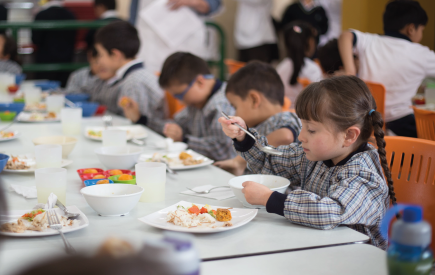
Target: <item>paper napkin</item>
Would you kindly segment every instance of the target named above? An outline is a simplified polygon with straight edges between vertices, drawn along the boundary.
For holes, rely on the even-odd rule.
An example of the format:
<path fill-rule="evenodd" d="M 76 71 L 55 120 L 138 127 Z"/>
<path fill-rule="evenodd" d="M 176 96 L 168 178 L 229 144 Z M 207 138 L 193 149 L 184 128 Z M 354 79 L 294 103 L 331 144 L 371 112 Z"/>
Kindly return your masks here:
<path fill-rule="evenodd" d="M 30 186 L 30 187 L 13 184 L 10 184 L 10 189 L 15 192 L 25 197 L 26 198 L 37 198 L 37 193 L 36 186 Z"/>
<path fill-rule="evenodd" d="M 212 190 L 209 194 L 198 194 L 194 192 L 189 190 L 181 192 L 181 194 L 195 196 L 212 199 L 218 200 L 222 200 L 230 198 L 235 196 L 231 189 L 229 188 L 218 188 L 220 189 L 216 189 Z M 194 188 L 190 188 L 196 191 L 202 191 L 210 189 L 218 186 L 210 185 L 206 185 L 202 186 L 199 186 Z"/>

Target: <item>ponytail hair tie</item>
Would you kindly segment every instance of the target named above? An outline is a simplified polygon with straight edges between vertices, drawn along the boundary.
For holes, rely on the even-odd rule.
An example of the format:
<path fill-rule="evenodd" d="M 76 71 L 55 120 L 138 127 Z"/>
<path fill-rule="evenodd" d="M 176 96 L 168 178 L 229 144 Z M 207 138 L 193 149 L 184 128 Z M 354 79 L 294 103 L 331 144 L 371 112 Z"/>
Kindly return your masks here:
<path fill-rule="evenodd" d="M 293 26 L 294 33 L 295 32 L 300 34 L 301 32 L 302 34 L 302 30 L 300 26 L 297 25 Z"/>
<path fill-rule="evenodd" d="M 374 111 L 375 113 L 375 109 L 373 109 L 369 111 L 369 116 L 371 116 Z"/>

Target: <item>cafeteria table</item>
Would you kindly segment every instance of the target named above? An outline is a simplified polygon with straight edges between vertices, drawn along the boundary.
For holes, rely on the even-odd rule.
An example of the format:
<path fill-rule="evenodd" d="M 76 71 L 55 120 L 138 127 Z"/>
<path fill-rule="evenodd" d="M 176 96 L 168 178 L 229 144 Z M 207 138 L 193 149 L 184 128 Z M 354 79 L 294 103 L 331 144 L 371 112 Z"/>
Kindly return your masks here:
<path fill-rule="evenodd" d="M 121 217 L 101 217 L 89 206 L 79 192 L 84 186 L 76 172 L 79 168 L 103 167 L 94 152 L 95 148 L 102 146 L 101 142 L 88 139 L 81 133 L 75 147 L 69 156 L 73 163 L 67 167 L 67 184 L 66 205 L 75 205 L 89 218 L 90 226 L 65 235 L 75 248 L 91 254 L 106 237 L 115 235 L 123 237 L 137 244 L 148 238 L 161 238 L 163 231 L 138 221 L 138 219 L 183 200 L 200 204 L 238 208 L 244 207 L 236 197 L 220 201 L 179 194 L 187 188 L 205 185 L 225 186 L 233 175 L 211 165 L 206 167 L 178 172 L 178 175 L 167 175 L 165 200 L 157 203 L 139 203 L 128 215 Z M 261 208 L 254 220 L 239 228 L 214 234 L 195 234 L 196 247 L 202 260 L 206 261 L 289 251 L 368 241 L 368 236 L 343 226 L 331 230 L 320 230 L 290 223 L 285 218 L 275 214 L 270 214 Z M 52 253 L 63 254 L 64 248 L 60 235 L 35 238 L 7 238 L 0 248 L 0 275 L 4 271 L 10 271 L 22 266 L 22 256 L 30 261 L 28 256 L 37 251 L 43 255 Z M 39 136 L 62 135 L 60 123 L 21 123 L 13 125 L 10 129 L 22 133 L 19 139 L 0 143 L 0 152 L 12 154 L 32 153 L 34 149 L 32 139 Z M 4 172 L 0 173 L 0 181 L 7 190 L 10 183 L 28 186 L 35 186 L 34 173 L 22 174 Z M 37 199 L 27 199 L 9 190 L 5 192 L 10 210 L 31 209 L 37 203 Z M 164 138 L 147 128 L 148 135 L 143 151 L 149 153 L 157 152 L 151 145 Z M 104 126 L 100 116 L 82 120 L 82 131 L 87 126 Z M 114 116 L 114 126 L 131 124 L 128 120 Z"/>
<path fill-rule="evenodd" d="M 376 247 L 365 244 L 353 244 L 321 248 L 281 253 L 238 258 L 204 262 L 201 263 L 201 274 L 212 275 L 219 275 L 223 274 L 230 275 L 248 274 L 253 275 L 273 274 L 276 275 L 299 274 L 311 274 L 334 275 L 341 274 L 364 275 L 387 275 L 387 265 L 386 252 Z"/>

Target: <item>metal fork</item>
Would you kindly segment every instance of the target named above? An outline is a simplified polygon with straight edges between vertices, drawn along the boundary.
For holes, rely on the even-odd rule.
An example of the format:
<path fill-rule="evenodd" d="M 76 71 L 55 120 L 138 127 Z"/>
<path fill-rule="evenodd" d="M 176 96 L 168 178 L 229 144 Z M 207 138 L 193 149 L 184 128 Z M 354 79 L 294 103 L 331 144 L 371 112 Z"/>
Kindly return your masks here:
<path fill-rule="evenodd" d="M 197 193 L 198 194 L 209 194 L 211 190 L 219 188 L 230 188 L 230 186 L 221 186 L 217 187 L 214 187 L 207 190 L 201 191 L 196 191 L 190 188 L 186 187 L 188 189 L 193 192 Z"/>
<path fill-rule="evenodd" d="M 47 218 L 49 225 L 50 228 L 58 231 L 60 234 L 63 240 L 66 250 L 67 253 L 70 254 L 75 254 L 76 252 L 75 250 L 68 241 L 65 237 L 62 231 L 63 226 L 61 224 L 57 214 L 54 209 L 50 209 L 46 210 L 47 214 Z"/>

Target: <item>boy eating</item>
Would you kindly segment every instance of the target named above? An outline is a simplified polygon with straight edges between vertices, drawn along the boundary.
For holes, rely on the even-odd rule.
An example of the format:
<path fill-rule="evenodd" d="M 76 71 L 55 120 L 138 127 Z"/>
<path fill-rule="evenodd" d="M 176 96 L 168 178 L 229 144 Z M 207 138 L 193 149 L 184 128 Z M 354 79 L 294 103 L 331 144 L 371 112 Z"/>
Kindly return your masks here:
<path fill-rule="evenodd" d="M 108 102 L 108 110 L 115 113 L 122 113 L 121 108 L 117 105 L 122 105 L 126 107 L 135 103 L 141 119 L 140 123 L 145 125 L 156 131 L 160 128 L 165 117 L 165 107 L 164 94 L 157 83 L 157 77 L 145 69 L 143 63 L 135 58 L 139 49 L 140 43 L 137 31 L 129 22 L 119 21 L 109 24 L 97 31 L 95 38 L 95 47 L 98 53 L 98 62 L 105 68 L 112 71 L 116 75 L 107 82 L 108 86 L 105 92 L 106 103 Z M 126 117 L 130 116 L 124 113 Z"/>
<path fill-rule="evenodd" d="M 288 112 L 282 112 L 282 108 L 284 101 L 284 86 L 279 76 L 273 67 L 265 63 L 254 61 L 249 63 L 231 76 L 226 88 L 226 97 L 236 111 L 235 115 L 243 118 L 249 127 L 257 130 L 262 136 L 266 136 L 269 143 L 275 147 L 282 145 L 287 145 L 296 141 L 301 128 L 301 123 L 296 114 Z M 243 174 L 247 167 L 247 163 L 240 155 L 234 158 L 218 162 L 215 165 L 238 176 Z"/>

